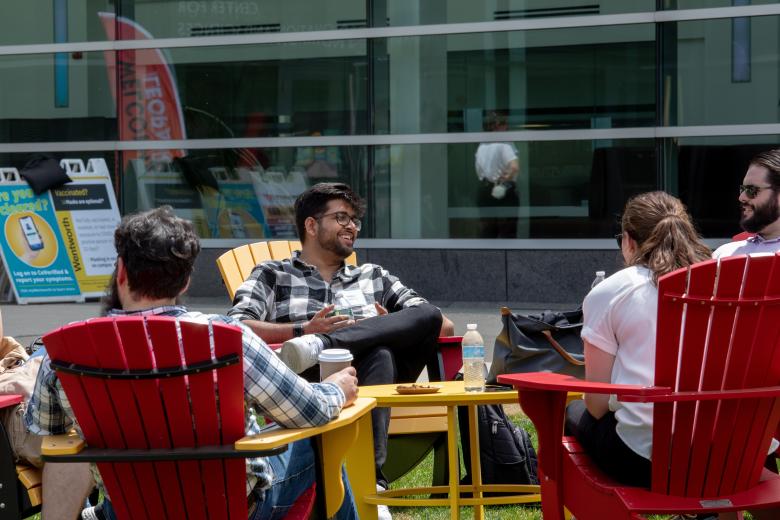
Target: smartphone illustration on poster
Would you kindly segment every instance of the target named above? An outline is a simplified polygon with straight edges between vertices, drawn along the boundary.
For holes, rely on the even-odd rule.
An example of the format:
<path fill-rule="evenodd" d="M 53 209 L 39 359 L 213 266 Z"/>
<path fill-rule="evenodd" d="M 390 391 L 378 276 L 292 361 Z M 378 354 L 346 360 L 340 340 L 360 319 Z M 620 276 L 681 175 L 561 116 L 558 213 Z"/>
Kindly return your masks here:
<path fill-rule="evenodd" d="M 31 216 L 20 217 L 19 222 L 29 248 L 33 251 L 38 251 L 43 249 L 44 245 L 40 234 Z"/>

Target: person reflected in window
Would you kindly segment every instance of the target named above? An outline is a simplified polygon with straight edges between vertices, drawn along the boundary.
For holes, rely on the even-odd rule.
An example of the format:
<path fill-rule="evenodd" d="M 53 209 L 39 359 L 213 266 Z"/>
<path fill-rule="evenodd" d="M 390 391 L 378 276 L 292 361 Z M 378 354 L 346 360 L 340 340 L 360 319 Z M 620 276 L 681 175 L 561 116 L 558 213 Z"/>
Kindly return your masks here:
<path fill-rule="evenodd" d="M 475 155 L 475 170 L 481 183 L 478 196 L 478 204 L 480 208 L 503 208 L 500 215 L 485 215 L 480 218 L 480 238 L 517 238 L 517 233 L 519 197 L 517 191 L 516 180 L 519 173 L 518 151 L 514 144 L 503 142 L 480 143 Z M 487 126 L 490 131 L 508 131 L 508 126 L 506 113 L 494 111 L 488 114 Z"/>

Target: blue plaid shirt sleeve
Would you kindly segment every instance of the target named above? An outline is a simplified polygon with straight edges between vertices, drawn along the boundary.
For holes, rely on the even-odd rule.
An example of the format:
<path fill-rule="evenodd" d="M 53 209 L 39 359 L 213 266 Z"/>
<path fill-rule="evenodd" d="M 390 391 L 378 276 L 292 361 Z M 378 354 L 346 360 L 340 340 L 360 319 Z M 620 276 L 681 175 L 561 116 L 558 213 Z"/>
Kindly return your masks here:
<path fill-rule="evenodd" d="M 338 416 L 346 400 L 344 393 L 337 385 L 330 383 L 310 383 L 290 370 L 262 340 L 244 325 L 234 319 L 228 318 L 226 322 L 241 327 L 243 332 L 244 351 L 244 389 L 246 402 L 260 413 L 269 417 L 282 426 L 292 428 L 318 426 L 326 423 Z"/>
<path fill-rule="evenodd" d="M 74 425 L 74 420 L 66 413 L 67 403 L 63 404 L 63 400 L 66 399 L 59 380 L 51 366 L 51 359 L 46 355 L 41 365 L 36 381 L 33 393 L 26 409 L 24 418 L 27 429 L 32 433 L 40 435 L 57 435 L 67 433 Z"/>

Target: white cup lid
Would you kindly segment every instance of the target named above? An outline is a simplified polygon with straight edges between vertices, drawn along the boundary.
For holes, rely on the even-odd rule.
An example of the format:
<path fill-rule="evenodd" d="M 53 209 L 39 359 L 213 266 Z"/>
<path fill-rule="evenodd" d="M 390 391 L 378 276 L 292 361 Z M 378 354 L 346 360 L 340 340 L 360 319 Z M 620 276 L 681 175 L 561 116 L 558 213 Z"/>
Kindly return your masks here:
<path fill-rule="evenodd" d="M 345 349 L 331 348 L 333 349 L 326 349 L 320 352 L 318 358 L 320 362 L 340 362 L 351 361 L 353 360 L 353 356 L 349 350 Z"/>

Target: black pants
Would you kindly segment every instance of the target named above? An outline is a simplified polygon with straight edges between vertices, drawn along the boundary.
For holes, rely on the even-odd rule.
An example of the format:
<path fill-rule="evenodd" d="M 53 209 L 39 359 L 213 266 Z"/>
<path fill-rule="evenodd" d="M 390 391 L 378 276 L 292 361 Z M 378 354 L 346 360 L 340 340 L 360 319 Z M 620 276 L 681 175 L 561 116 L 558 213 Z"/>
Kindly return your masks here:
<path fill-rule="evenodd" d="M 435 353 L 442 322 L 441 311 L 429 303 L 380 316 L 361 320 L 352 325 L 321 336 L 326 348 L 346 348 L 354 355 L 359 385 L 374 385 L 416 381 L 422 370 Z M 381 470 L 387 456 L 387 444 L 390 408 L 374 408 L 372 415 L 377 482 L 387 488 L 387 482 Z"/>
<path fill-rule="evenodd" d="M 595 419 L 586 409 L 584 401 L 578 400 L 571 403 L 566 409 L 565 434 L 575 436 L 597 466 L 608 475 L 623 484 L 650 488 L 651 478 L 651 461 L 639 455 L 626 445 L 616 432 L 617 422 L 613 412 L 609 412 L 599 419 Z"/>

